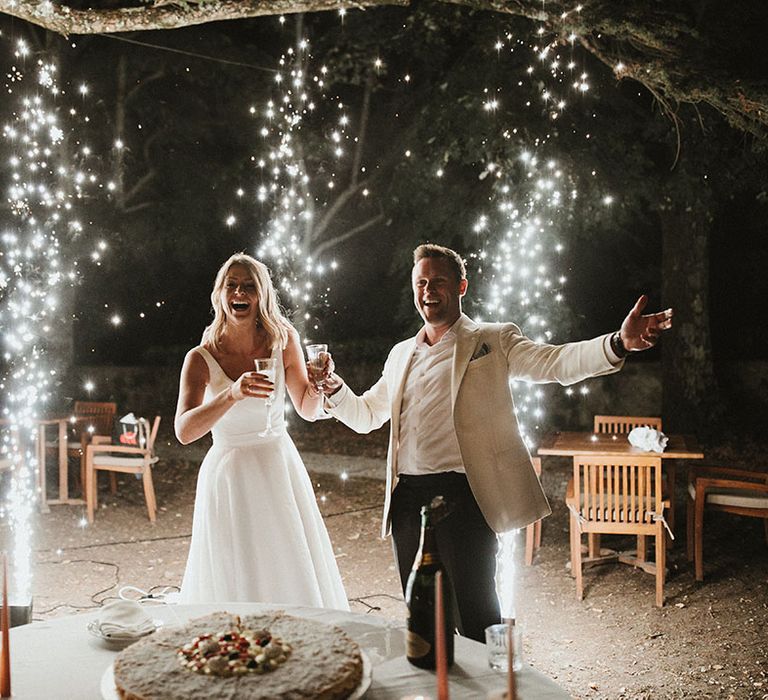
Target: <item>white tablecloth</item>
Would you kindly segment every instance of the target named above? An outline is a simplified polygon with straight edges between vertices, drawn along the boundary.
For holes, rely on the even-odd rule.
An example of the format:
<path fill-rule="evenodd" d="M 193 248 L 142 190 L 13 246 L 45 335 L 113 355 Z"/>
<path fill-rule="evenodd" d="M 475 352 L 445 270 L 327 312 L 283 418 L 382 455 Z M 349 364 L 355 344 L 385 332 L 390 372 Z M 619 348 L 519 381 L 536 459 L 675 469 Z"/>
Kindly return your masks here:
<path fill-rule="evenodd" d="M 102 697 L 100 689 L 102 677 L 118 652 L 105 647 L 103 643 L 89 634 L 85 626 L 100 614 L 95 612 L 40 622 L 11 629 L 12 697 L 25 699 L 66 700 L 97 700 Z M 286 606 L 281 608 L 291 614 L 338 625 L 357 641 L 371 660 L 373 668 L 372 683 L 364 698 L 372 700 L 397 700 L 403 696 L 421 693 L 435 697 L 435 674 L 412 667 L 405 658 L 404 627 L 375 616 L 337 611 Z M 485 645 L 458 636 L 455 647 L 455 662 L 449 673 L 451 699 L 468 698 L 484 700 L 488 691 L 504 688 L 505 676 L 488 668 Z M 154 605 L 148 608 L 152 617 L 166 624 L 175 624 L 219 610 L 225 610 L 237 614 L 258 613 L 277 608 L 273 605 L 233 603 L 210 605 Z M 558 685 L 527 665 L 518 676 L 518 695 L 521 700 L 560 700 L 570 697 Z"/>

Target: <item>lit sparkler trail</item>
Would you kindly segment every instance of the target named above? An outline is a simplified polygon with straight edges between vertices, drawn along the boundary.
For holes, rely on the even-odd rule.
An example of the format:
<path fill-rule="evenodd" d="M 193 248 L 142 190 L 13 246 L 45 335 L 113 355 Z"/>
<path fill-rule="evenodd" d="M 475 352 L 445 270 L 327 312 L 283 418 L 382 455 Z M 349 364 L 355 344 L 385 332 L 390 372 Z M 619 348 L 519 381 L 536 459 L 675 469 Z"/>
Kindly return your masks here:
<path fill-rule="evenodd" d="M 537 342 L 551 342 L 562 304 L 565 276 L 556 269 L 563 248 L 561 228 L 577 195 L 575 184 L 557 161 L 544 155 L 554 150 L 548 129 L 546 135 L 534 141 L 530 149 L 519 154 L 516 164 L 503 168 L 493 163 L 486 165 L 486 174 L 498 178 L 492 199 L 496 207 L 492 213 L 480 216 L 474 228 L 478 241 L 475 257 L 484 283 L 484 293 L 478 302 L 483 317 L 498 321 L 515 320 L 526 334 Z M 523 99 L 523 108 L 541 108 L 543 125 L 561 118 L 570 96 L 584 96 L 589 89 L 588 74 L 578 71 L 572 52 L 577 36 L 547 38 L 544 28 L 539 27 L 534 41 L 515 39 L 510 33 L 497 40 L 493 48 L 500 57 L 502 51 L 529 50 L 535 57 L 525 69 L 526 78 L 516 83 L 526 91 L 532 88 L 541 101 L 538 106 L 528 97 Z M 516 595 L 518 568 L 521 559 L 516 532 L 508 532 L 499 537 L 496 586 L 504 618 L 516 617 Z M 533 435 L 544 417 L 544 391 L 536 385 L 513 381 L 512 387 L 521 434 L 530 450 L 534 447 Z M 490 94 L 487 89 L 482 105 L 485 112 L 496 113 L 500 108 L 499 89 Z M 518 131 L 510 126 L 502 135 L 507 140 Z M 568 56 L 560 53 L 564 42 Z M 582 387 L 579 392 L 587 393 L 587 387 Z"/>
<path fill-rule="evenodd" d="M 578 38 L 575 34 L 551 37 L 541 25 L 534 40 L 517 38 L 509 32 L 495 41 L 493 49 L 499 57 L 521 51 L 530 52 L 532 59 L 524 69 L 525 77 L 516 83 L 522 90 L 522 107 L 541 109 L 543 136 L 533 139 L 529 148 L 520 152 L 514 164 L 487 163 L 485 174 L 497 179 L 491 201 L 496 210 L 479 217 L 474 230 L 478 240 L 476 256 L 484 283 L 484 293 L 479 300 L 480 315 L 491 320 L 514 320 L 536 341 L 549 342 L 554 338 L 553 325 L 562 319 L 564 275 L 556 270 L 560 254 L 564 251 L 562 222 L 566 221 L 578 192 L 574 181 L 556 159 L 546 155 L 556 150 L 548 123 L 561 118 L 569 99 L 582 98 L 589 89 L 588 74 L 579 68 L 574 56 L 574 47 Z M 530 450 L 534 446 L 533 434 L 545 417 L 542 388 L 515 381 L 513 386 L 521 432 Z M 503 91 L 484 89 L 483 111 L 494 113 L 502 107 L 499 96 Z M 509 141 L 518 135 L 518 128 L 502 126 L 502 139 Z M 541 100 L 538 106 L 532 104 L 531 91 Z M 570 12 L 578 14 L 582 6 L 577 6 Z M 613 198 L 605 197 L 603 203 L 609 205 Z M 565 389 L 568 395 L 574 394 L 572 389 Z M 578 391 L 587 394 L 586 386 Z"/>
<path fill-rule="evenodd" d="M 4 396 L 3 420 L 7 427 L 0 449 L 0 456 L 10 463 L 9 489 L 0 507 L 0 519 L 10 528 L 14 591 L 20 601 L 29 601 L 31 589 L 32 514 L 37 501 L 45 496 L 35 484 L 35 475 L 40 468 L 36 447 L 37 423 L 50 399 L 56 372 L 47 354 L 47 346 L 56 334 L 62 318 L 59 295 L 64 285 L 72 285 L 78 278 L 77 262 L 63 253 L 62 245 L 84 239 L 84 225 L 77 217 L 77 206 L 89 186 L 96 184 L 96 177 L 86 166 L 90 150 L 73 136 L 74 124 L 80 117 L 73 108 L 62 119 L 64 91 L 58 86 L 56 65 L 27 57 L 27 47 L 21 40 L 14 51 L 15 64 L 6 72 L 6 94 L 17 97 L 3 128 L 3 158 L 8 174 L 5 186 L 7 204 L 0 227 L 0 329 L 3 343 L 4 371 L 0 386 Z M 24 65 L 32 62 L 28 79 Z M 37 79 L 33 86 L 24 82 Z"/>
<path fill-rule="evenodd" d="M 553 160 L 541 164 L 535 156 L 525 153 L 521 158 L 522 171 L 514 184 L 502 180 L 496 191 L 496 212 L 479 218 L 474 231 L 479 236 L 478 271 L 484 282 L 485 297 L 478 300 L 483 317 L 501 321 L 514 319 L 532 339 L 541 342 L 549 342 L 552 336 L 551 317 L 563 300 L 561 289 L 566 280 L 552 269 L 563 246 L 559 241 L 558 223 L 567 207 L 567 199 L 575 196 L 575 190 L 569 189 L 565 176 Z M 497 589 L 504 618 L 515 618 L 518 562 L 520 558 L 516 533 L 510 532 L 501 536 L 497 558 Z M 523 382 L 512 381 L 512 387 L 521 435 L 531 449 L 533 442 L 529 430 L 529 419 L 535 430 L 543 415 L 543 393 L 540 387 Z"/>
<path fill-rule="evenodd" d="M 307 40 L 301 40 L 296 47 L 288 50 L 281 58 L 275 80 L 275 93 L 262 111 L 251 107 L 251 113 L 261 119 L 259 133 L 263 146 L 252 160 L 259 168 L 261 180 L 255 191 L 255 201 L 271 213 L 260 238 L 256 254 L 275 270 L 281 290 L 283 302 L 294 314 L 293 318 L 303 335 L 317 329 L 317 323 L 311 321 L 313 310 L 327 303 L 328 288 L 323 281 L 325 274 L 338 266 L 335 260 L 323 261 L 329 221 L 335 211 L 346 205 L 341 200 L 348 186 L 342 177 L 345 157 L 352 148 L 348 130 L 350 121 L 346 107 L 339 99 L 330 97 L 324 92 L 328 82 L 327 70 L 324 66 L 314 73 L 310 68 L 312 60 Z M 226 223 L 233 225 L 237 219 L 232 215 Z M 243 198 L 246 192 L 242 189 L 237 194 Z M 316 170 L 318 174 L 314 179 L 311 170 Z M 320 137 L 320 143 L 309 142 Z"/>
<path fill-rule="evenodd" d="M 559 222 L 563 220 L 570 200 L 577 194 L 555 161 L 540 162 L 536 156 L 524 152 L 520 159 L 521 170 L 516 178 L 510 175 L 497 185 L 495 193 L 496 210 L 479 218 L 473 228 L 478 238 L 477 265 L 483 284 L 481 295 L 476 300 L 481 318 L 499 321 L 513 320 L 536 342 L 549 342 L 553 338 L 551 314 L 557 314 L 563 299 L 562 288 L 567 278 L 556 272 L 557 260 L 563 248 L 560 238 Z M 515 380 L 513 384 L 521 433 L 529 448 L 533 447 L 529 421 L 535 430 L 544 414 L 542 405 L 543 393 L 539 387 Z"/>

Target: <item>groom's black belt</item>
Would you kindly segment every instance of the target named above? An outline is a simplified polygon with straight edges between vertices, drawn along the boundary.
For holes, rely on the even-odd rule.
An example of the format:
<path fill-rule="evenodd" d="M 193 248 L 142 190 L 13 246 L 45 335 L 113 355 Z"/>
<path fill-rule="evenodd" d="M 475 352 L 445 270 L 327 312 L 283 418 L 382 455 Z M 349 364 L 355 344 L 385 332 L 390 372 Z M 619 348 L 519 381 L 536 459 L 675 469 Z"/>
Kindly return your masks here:
<path fill-rule="evenodd" d="M 417 475 L 405 474 L 398 475 L 399 482 L 410 487 L 423 488 L 427 489 L 436 488 L 445 488 L 456 487 L 461 488 L 467 486 L 467 478 L 465 473 L 450 471 Z"/>
<path fill-rule="evenodd" d="M 487 527 L 469 485 L 466 474 L 453 471 L 448 471 L 422 475 L 412 475 L 406 474 L 400 475 L 398 484 L 393 495 L 393 519 L 398 508 L 414 509 L 417 514 L 421 506 L 428 503 L 436 496 L 443 495 L 452 507 L 452 510 L 461 512 L 461 517 L 480 523 Z"/>

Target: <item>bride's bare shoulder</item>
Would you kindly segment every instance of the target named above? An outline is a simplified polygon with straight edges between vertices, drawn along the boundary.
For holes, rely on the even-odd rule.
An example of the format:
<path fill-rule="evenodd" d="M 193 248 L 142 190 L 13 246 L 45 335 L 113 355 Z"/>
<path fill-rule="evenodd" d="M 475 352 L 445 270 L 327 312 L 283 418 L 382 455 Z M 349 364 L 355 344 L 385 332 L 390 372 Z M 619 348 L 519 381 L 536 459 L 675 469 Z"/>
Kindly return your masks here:
<path fill-rule="evenodd" d="M 214 360 L 218 361 L 214 352 L 209 346 L 202 344 L 190 349 L 186 354 L 184 364 L 190 369 L 199 371 L 202 370 L 208 371 L 209 358 L 213 358 Z"/>

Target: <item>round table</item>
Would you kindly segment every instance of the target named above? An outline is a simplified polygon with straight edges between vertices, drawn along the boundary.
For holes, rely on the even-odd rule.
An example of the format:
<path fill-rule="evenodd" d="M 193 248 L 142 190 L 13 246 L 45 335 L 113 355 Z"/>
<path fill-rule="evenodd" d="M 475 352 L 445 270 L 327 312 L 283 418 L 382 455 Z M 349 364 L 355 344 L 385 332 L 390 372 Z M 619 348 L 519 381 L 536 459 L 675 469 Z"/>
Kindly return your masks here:
<path fill-rule="evenodd" d="M 28 699 L 76 698 L 85 700 L 101 698 L 101 680 L 117 653 L 87 631 L 87 624 L 100 616 L 97 611 L 36 623 L 10 629 L 12 697 Z M 236 614 L 256 614 L 279 609 L 294 615 L 337 625 L 354 638 L 372 661 L 372 681 L 365 698 L 373 700 L 398 700 L 404 696 L 422 694 L 436 698 L 435 673 L 410 666 L 405 657 L 405 627 L 371 615 L 323 609 L 248 603 L 225 604 L 165 605 L 147 605 L 146 609 L 153 618 L 169 625 L 183 623 L 189 619 L 224 610 Z M 504 688 L 505 676 L 488 668 L 485 645 L 457 636 L 455 646 L 455 662 L 449 672 L 451 700 L 462 698 L 484 699 L 489 691 Z M 518 675 L 518 697 L 522 700 L 563 700 L 570 695 L 543 675 L 526 665 Z"/>

